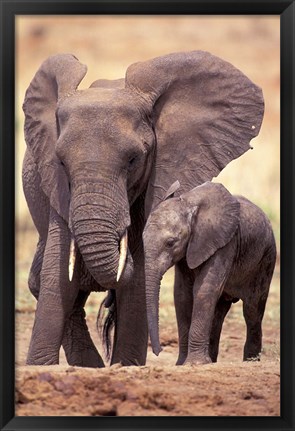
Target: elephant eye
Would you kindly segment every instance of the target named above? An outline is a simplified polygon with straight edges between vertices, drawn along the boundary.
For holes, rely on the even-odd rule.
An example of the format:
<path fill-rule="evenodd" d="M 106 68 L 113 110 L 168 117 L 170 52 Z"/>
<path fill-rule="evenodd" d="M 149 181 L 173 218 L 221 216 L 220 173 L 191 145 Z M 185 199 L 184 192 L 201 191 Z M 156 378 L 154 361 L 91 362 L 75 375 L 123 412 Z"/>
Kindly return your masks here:
<path fill-rule="evenodd" d="M 168 238 L 166 242 L 166 247 L 169 248 L 173 247 L 177 240 L 176 238 Z"/>
<path fill-rule="evenodd" d="M 135 157 L 131 157 L 129 160 L 129 168 L 132 168 L 134 165 L 136 161 L 136 157 L 134 156 Z"/>

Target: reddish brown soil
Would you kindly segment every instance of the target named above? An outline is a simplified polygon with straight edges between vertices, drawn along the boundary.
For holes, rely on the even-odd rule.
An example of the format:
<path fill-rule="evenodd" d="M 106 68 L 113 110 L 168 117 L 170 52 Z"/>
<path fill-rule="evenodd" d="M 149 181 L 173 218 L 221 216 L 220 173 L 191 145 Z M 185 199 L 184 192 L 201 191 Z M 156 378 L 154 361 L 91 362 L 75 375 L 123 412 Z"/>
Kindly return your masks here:
<path fill-rule="evenodd" d="M 264 340 L 269 347 L 262 355 L 261 361 L 244 363 L 241 361 L 244 332 L 243 322 L 225 321 L 220 350 L 219 363 L 195 367 L 178 367 L 174 366 L 177 356 L 177 340 L 172 327 L 161 332 L 161 339 L 165 349 L 157 358 L 149 350 L 147 366 L 141 367 L 123 367 L 116 365 L 102 369 L 82 368 L 67 366 L 63 355 L 59 366 L 24 366 L 33 317 L 33 313 L 17 313 L 17 327 L 26 326 L 27 330 L 18 332 L 17 341 L 17 361 L 19 365 L 16 369 L 16 415 L 27 416 L 43 415 L 52 416 L 195 416 L 280 416 L 280 365 L 278 357 L 278 330 L 274 328 L 265 329 Z M 95 327 L 95 316 L 88 320 L 90 329 Z M 93 339 L 98 336 L 93 333 Z"/>

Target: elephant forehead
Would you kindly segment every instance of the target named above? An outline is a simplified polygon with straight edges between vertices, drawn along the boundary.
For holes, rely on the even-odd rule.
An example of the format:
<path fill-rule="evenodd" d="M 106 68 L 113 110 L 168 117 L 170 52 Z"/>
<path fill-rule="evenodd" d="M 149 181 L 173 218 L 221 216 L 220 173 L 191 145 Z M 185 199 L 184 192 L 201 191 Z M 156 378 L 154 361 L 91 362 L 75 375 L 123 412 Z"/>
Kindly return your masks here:
<path fill-rule="evenodd" d="M 62 157 L 72 148 L 74 143 L 85 148 L 85 144 L 94 157 L 97 151 L 105 145 L 112 151 L 137 151 L 137 148 L 141 148 L 144 142 L 152 141 L 149 130 L 146 124 L 142 119 L 140 112 L 132 98 L 127 91 L 116 89 L 105 89 L 94 88 L 78 92 L 60 102 L 58 108 L 57 112 L 60 128 L 60 134 L 57 149 Z"/>
<path fill-rule="evenodd" d="M 106 121 L 110 118 L 113 122 L 115 118 L 135 120 L 140 118 L 140 113 L 136 101 L 130 92 L 124 89 L 102 88 L 91 88 L 89 89 L 77 91 L 69 96 L 62 99 L 58 104 L 58 108 L 57 113 L 60 118 L 66 120 L 72 116 L 86 119 L 87 121 L 96 120 L 101 117 Z"/>
<path fill-rule="evenodd" d="M 172 209 L 164 208 L 160 208 L 162 204 L 161 203 L 160 207 L 155 210 L 151 215 L 149 220 L 147 224 L 147 229 L 152 230 L 156 232 L 160 232 L 164 233 L 166 232 L 170 234 L 173 233 L 177 233 L 177 232 L 183 223 L 183 218 L 179 212 L 179 211 Z"/>

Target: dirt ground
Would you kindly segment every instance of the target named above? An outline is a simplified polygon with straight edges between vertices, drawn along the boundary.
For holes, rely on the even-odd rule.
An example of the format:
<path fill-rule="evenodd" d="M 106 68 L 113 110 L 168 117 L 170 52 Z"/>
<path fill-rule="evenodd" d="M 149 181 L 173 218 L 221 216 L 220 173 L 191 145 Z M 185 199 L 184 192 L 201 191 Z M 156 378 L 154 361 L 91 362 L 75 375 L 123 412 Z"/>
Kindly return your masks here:
<path fill-rule="evenodd" d="M 188 370 L 184 367 L 176 367 L 167 365 L 138 367 L 113 367 L 98 370 L 92 369 L 80 369 L 64 366 L 47 366 L 41 371 L 36 367 L 22 371 L 18 379 L 17 402 L 17 415 L 26 416 L 112 416 L 279 416 L 279 384 L 280 376 L 278 363 L 270 362 L 266 364 L 243 364 L 221 363 L 217 365 L 208 365 Z"/>
<path fill-rule="evenodd" d="M 160 311 L 161 341 L 164 348 L 159 357 L 154 356 L 149 346 L 147 365 L 142 367 L 123 367 L 116 365 L 98 369 L 83 368 L 68 366 L 62 351 L 59 366 L 26 366 L 25 362 L 34 316 L 34 312 L 16 312 L 17 335 L 16 340 L 16 415 L 25 416 L 166 416 L 280 416 L 280 365 L 278 299 L 279 294 L 276 288 L 277 271 L 274 278 L 274 286 L 270 294 L 264 321 L 264 346 L 260 362 L 242 362 L 242 351 L 245 338 L 245 327 L 240 303 L 234 304 L 225 320 L 221 339 L 218 363 L 195 367 L 183 366 L 175 366 L 178 351 L 176 329 L 171 298 L 164 292 Z M 95 326 L 96 315 L 92 310 L 88 315 L 87 322 L 93 339 L 98 346 L 99 341 Z"/>
<path fill-rule="evenodd" d="M 50 55 L 59 52 L 71 52 L 88 66 L 88 72 L 81 86 L 86 89 L 97 78 L 122 78 L 129 64 L 172 52 L 199 49 L 206 50 L 234 64 L 263 89 L 265 100 L 265 115 L 259 136 L 252 142 L 254 149 L 229 165 L 217 178 L 233 193 L 243 194 L 263 208 L 273 224 L 279 252 L 280 136 L 279 122 L 280 100 L 279 48 L 280 34 L 279 17 L 263 16 L 255 17 L 141 16 L 128 17 L 120 16 L 66 17 L 18 16 L 16 24 L 16 70 L 17 74 L 16 145 L 16 241 L 16 416 L 23 416 L 258 416 L 280 416 L 280 311 L 279 258 L 270 292 L 263 324 L 263 350 L 260 362 L 242 363 L 242 357 L 245 329 L 240 302 L 234 304 L 226 318 L 221 339 L 218 363 L 196 367 L 176 367 L 177 351 L 177 333 L 173 303 L 171 275 L 164 277 L 161 293 L 160 322 L 160 338 L 164 349 L 158 357 L 154 356 L 149 348 L 147 364 L 143 367 L 121 367 L 117 365 L 100 369 L 85 369 L 68 366 L 62 351 L 59 366 L 30 367 L 25 364 L 34 317 L 35 303 L 27 287 L 28 272 L 31 264 L 37 239 L 32 227 L 21 186 L 21 165 L 25 147 L 23 133 L 23 119 L 22 105 L 26 88 L 43 60 Z M 87 304 L 87 321 L 92 337 L 100 352 L 99 341 L 95 326 L 96 314 L 102 297 L 93 293 Z"/>

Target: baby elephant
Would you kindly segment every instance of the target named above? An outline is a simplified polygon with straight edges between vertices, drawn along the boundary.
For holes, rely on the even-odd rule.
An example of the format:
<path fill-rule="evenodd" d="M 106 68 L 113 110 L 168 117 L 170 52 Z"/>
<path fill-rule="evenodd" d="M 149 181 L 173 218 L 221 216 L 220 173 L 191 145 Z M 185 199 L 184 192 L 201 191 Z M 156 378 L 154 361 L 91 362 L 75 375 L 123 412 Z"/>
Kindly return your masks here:
<path fill-rule="evenodd" d="M 175 265 L 174 295 L 179 339 L 179 356 L 176 364 L 203 364 L 217 361 L 220 337 L 223 321 L 232 303 L 241 299 L 243 303 L 243 312 L 247 327 L 247 332 L 243 360 L 259 359 L 262 346 L 262 331 L 261 326 L 276 259 L 276 249 L 274 235 L 269 221 L 261 209 L 243 197 L 231 195 L 225 187 L 220 184 L 208 182 L 180 196 L 168 199 L 159 204 L 148 218 L 143 235 L 146 264 L 146 298 L 149 330 L 153 351 L 157 356 L 161 350 L 159 339 L 159 294 L 161 277 L 171 266 Z"/>

